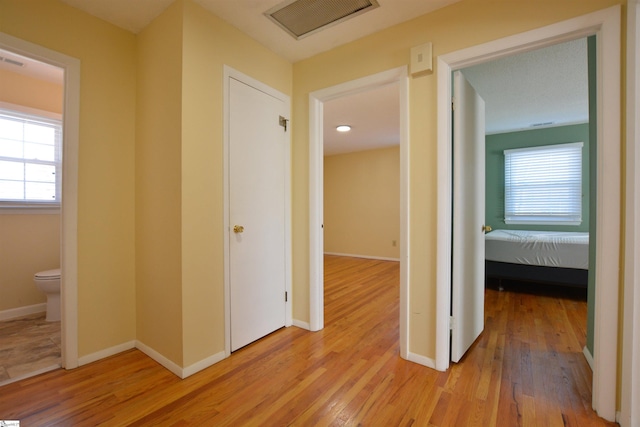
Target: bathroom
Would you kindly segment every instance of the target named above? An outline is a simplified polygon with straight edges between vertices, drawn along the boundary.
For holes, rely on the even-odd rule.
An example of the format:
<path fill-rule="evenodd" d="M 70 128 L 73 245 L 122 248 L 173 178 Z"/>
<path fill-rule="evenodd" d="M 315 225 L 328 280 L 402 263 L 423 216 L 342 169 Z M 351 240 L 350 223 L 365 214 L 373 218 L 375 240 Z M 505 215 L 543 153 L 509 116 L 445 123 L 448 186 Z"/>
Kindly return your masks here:
<path fill-rule="evenodd" d="M 60 207 L 55 205 L 32 207 L 19 206 L 7 201 L 7 192 L 0 192 L 0 197 L 4 195 L 6 200 L 0 199 L 0 386 L 9 382 L 59 367 L 61 363 L 61 322 L 59 318 L 59 291 L 48 297 L 36 284 L 35 274 L 60 268 Z M 44 131 L 52 133 L 55 124 L 61 122 L 64 90 L 62 70 L 0 49 L 0 114 L 20 114 L 27 119 L 39 115 L 54 124 Z M 13 177 L 9 176 L 15 145 L 11 141 L 0 138 L 0 163 L 4 163 L 0 170 L 0 181 L 9 181 Z M 42 170 L 51 175 L 52 166 L 47 164 L 46 157 L 53 157 L 53 147 L 34 148 L 43 144 L 33 143 L 30 148 L 39 152 L 33 158 L 46 159 L 39 162 Z M 46 182 L 47 178 L 32 178 L 44 191 L 55 192 L 59 202 L 60 189 L 51 190 L 52 184 Z M 46 281 L 47 286 L 56 288 L 60 278 L 53 277 Z M 59 181 L 60 176 L 57 166 L 54 181 Z M 60 156 L 55 155 L 55 161 L 59 163 Z M 25 153 L 29 148 L 25 142 L 24 147 Z"/>

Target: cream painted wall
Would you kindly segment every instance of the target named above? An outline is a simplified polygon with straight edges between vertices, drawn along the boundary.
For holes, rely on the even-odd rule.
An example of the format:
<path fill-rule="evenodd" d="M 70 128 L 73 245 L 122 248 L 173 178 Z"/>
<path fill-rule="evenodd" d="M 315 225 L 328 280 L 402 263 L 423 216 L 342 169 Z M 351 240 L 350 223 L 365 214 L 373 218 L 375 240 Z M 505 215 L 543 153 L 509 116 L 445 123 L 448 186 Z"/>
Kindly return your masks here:
<path fill-rule="evenodd" d="M 308 207 L 308 97 L 310 92 L 397 67 L 408 64 L 410 48 L 428 42 L 433 42 L 434 57 L 439 55 L 543 26 L 621 3 L 617 0 L 569 0 L 561 2 L 518 2 L 503 0 L 464 0 L 450 6 L 294 64 L 293 133 L 294 191 L 293 196 L 294 318 L 304 321 L 309 320 Z M 409 352 L 435 359 L 436 229 L 436 181 L 437 111 L 437 68 L 433 73 L 410 79 L 410 134 L 409 237 L 410 268 L 409 275 Z"/>
<path fill-rule="evenodd" d="M 80 357 L 135 339 L 134 234 L 134 173 L 136 48 L 134 35 L 57 1 L 47 0 L 0 0 L 0 31 L 10 35 L 80 59 L 81 67 L 78 221 L 78 341 Z"/>
<path fill-rule="evenodd" d="M 328 156 L 324 157 L 324 252 L 396 259 L 400 258 L 399 244 L 400 230 L 400 162 L 399 147 L 389 148 Z"/>
<path fill-rule="evenodd" d="M 136 158 L 137 196 L 137 321 L 138 339 L 183 368 L 224 351 L 224 258 L 223 117 L 223 65 L 228 65 L 287 94 L 291 94 L 292 68 L 291 64 L 193 2 L 178 0 L 139 35 L 138 137 Z"/>
<path fill-rule="evenodd" d="M 58 214 L 44 215 L 12 215 L 0 214 L 0 311 L 42 303 L 46 301 L 44 294 L 37 289 L 33 281 L 33 276 L 36 272 L 60 267 L 60 223 Z"/>
<path fill-rule="evenodd" d="M 225 233 L 223 226 L 224 213 L 223 158 L 223 66 L 227 65 L 262 82 L 287 95 L 292 94 L 292 65 L 238 30 L 191 1 L 184 2 L 184 13 L 182 95 L 182 298 L 183 305 L 184 367 L 224 350 L 224 285 L 223 244 Z"/>
<path fill-rule="evenodd" d="M 181 4 L 175 3 L 138 35 L 138 67 L 136 157 L 135 169 L 136 187 L 136 335 L 138 340 L 182 367 L 182 325 L 181 236 L 181 186 L 182 42 L 183 14 Z"/>
<path fill-rule="evenodd" d="M 39 271 L 60 267 L 60 216 L 56 214 L 24 214 L 18 215 L 0 214 L 0 311 L 42 303 L 46 301 L 45 295 L 37 289 L 33 281 L 33 274 Z M 0 101 L 31 108 L 61 114 L 63 89 L 61 85 L 24 76 L 5 70 L 0 70 Z"/>

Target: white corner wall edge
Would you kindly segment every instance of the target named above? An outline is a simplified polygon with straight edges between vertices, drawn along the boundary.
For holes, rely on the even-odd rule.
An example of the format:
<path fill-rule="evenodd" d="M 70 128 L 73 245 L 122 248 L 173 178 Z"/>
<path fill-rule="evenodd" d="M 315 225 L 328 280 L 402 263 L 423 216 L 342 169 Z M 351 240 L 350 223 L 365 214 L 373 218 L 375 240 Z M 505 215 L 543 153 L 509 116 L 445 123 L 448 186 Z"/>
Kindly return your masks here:
<path fill-rule="evenodd" d="M 621 5 L 611 7 L 547 26 L 443 55 L 438 57 L 438 131 L 437 142 L 438 148 L 437 233 L 436 311 L 436 370 L 446 370 L 449 365 L 449 311 L 451 295 L 450 282 L 451 250 L 451 203 L 452 191 L 450 94 L 451 90 L 451 71 L 495 59 L 561 42 L 598 34 L 598 141 L 603 141 L 598 146 L 598 196 L 596 268 L 597 282 L 606 286 L 598 286 L 595 308 L 593 399 L 591 403 L 600 416 L 610 421 L 615 420 L 617 387 L 618 325 L 618 284 L 620 260 L 620 176 L 613 171 L 619 171 L 621 155 L 620 117 L 621 113 L 620 49 Z"/>
<path fill-rule="evenodd" d="M 118 345 L 101 350 L 97 352 L 86 355 L 78 358 L 78 366 L 82 366 L 123 352 L 131 349 L 136 348 L 136 341 L 132 340 Z"/>
<path fill-rule="evenodd" d="M 39 313 L 46 312 L 46 302 L 37 304 L 9 309 L 4 310 L 0 312 L 0 321 L 8 320 L 33 314 Z"/>

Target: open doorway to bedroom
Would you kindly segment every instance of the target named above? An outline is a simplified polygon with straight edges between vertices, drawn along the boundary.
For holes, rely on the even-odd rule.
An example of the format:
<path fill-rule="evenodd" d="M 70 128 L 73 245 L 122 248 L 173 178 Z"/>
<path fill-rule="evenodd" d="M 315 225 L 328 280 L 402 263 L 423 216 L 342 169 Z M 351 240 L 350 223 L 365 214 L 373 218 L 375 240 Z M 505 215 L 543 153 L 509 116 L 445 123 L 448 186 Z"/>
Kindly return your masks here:
<path fill-rule="evenodd" d="M 590 234 L 595 239 L 595 210 L 590 202 L 595 196 L 596 159 L 595 102 L 590 102 L 596 94 L 595 36 L 590 36 L 468 67 L 461 71 L 486 102 L 485 175 L 485 224 L 492 230 L 486 236 L 486 288 L 547 295 L 583 301 L 586 318 L 580 321 L 580 331 L 588 331 L 582 347 L 590 365 L 593 346 L 594 275 L 588 273 L 590 257 L 595 253 L 589 250 Z"/>

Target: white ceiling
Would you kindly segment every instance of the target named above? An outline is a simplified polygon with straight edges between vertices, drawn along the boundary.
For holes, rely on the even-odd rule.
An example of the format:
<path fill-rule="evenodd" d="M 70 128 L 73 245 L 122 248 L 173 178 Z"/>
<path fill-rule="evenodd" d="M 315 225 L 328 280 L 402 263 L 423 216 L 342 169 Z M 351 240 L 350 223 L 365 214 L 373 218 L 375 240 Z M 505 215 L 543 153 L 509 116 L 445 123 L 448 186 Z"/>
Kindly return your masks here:
<path fill-rule="evenodd" d="M 464 69 L 463 74 L 485 101 L 486 109 L 486 133 L 494 133 L 543 126 L 553 126 L 588 122 L 588 93 L 587 42 L 585 38 L 512 56 Z"/>
<path fill-rule="evenodd" d="M 461 0 L 378 0 L 379 7 L 346 21 L 333 26 L 313 35 L 300 40 L 296 40 L 266 17 L 264 13 L 275 6 L 286 2 L 282 0 L 194 0 L 200 5 L 255 39 L 276 53 L 293 62 L 306 58 L 389 27 L 425 14 Z M 65 3 L 135 33 L 141 32 L 156 16 L 159 16 L 174 0 L 60 0 Z"/>
<path fill-rule="evenodd" d="M 324 121 L 323 125 L 324 147 L 324 156 L 387 147 L 399 144 L 399 84 L 391 84 L 373 90 L 335 99 L 324 103 Z M 346 124 L 352 127 L 351 131 L 343 133 L 336 130 L 336 126 Z"/>

